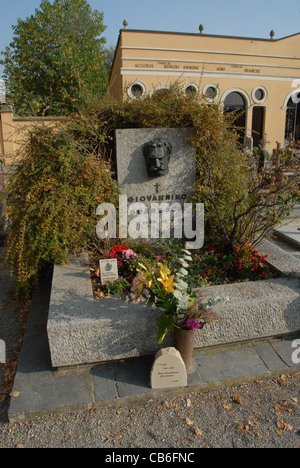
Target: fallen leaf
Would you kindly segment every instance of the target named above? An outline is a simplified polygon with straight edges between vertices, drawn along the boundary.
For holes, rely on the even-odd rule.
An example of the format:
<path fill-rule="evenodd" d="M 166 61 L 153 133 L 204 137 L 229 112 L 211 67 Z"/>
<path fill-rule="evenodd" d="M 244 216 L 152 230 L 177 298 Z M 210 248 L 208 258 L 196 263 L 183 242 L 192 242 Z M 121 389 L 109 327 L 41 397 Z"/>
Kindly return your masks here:
<path fill-rule="evenodd" d="M 233 402 L 234 402 L 240 405 L 242 404 L 242 400 L 240 396 L 234 396 L 233 398 Z"/>
<path fill-rule="evenodd" d="M 277 427 L 282 431 L 291 431 L 293 430 L 293 426 L 292 426 L 284 421 L 282 420 L 277 422 Z"/>
<path fill-rule="evenodd" d="M 277 423 L 277 427 L 280 429 L 284 430 L 285 425 L 284 421 L 278 421 Z"/>
<path fill-rule="evenodd" d="M 173 408 L 178 408 L 178 404 L 172 404 L 171 402 L 170 406 Z"/>
<path fill-rule="evenodd" d="M 15 391 L 13 392 L 12 392 L 8 395 L 14 398 L 16 398 L 20 396 L 20 392 Z"/>
<path fill-rule="evenodd" d="M 186 424 L 189 426 L 191 426 L 195 423 L 192 421 L 188 418 L 186 418 Z"/>
<path fill-rule="evenodd" d="M 197 427 L 195 427 L 194 432 L 195 436 L 199 437 L 202 436 L 202 431 Z"/>
<path fill-rule="evenodd" d="M 224 404 L 223 407 L 228 413 L 232 408 L 232 405 L 230 404 L 226 404 L 228 405 Z"/>
<path fill-rule="evenodd" d="M 283 406 L 288 406 L 289 402 L 288 404 L 288 401 L 284 400 L 283 402 L 282 400 L 280 404 Z"/>

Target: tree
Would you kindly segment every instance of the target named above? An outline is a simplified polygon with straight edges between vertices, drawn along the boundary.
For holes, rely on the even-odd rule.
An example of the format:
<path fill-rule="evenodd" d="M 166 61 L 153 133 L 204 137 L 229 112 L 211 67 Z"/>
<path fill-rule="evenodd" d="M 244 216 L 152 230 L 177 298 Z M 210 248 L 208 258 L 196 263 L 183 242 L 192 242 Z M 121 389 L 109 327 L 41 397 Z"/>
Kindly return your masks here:
<path fill-rule="evenodd" d="M 106 41 L 101 35 L 105 29 L 103 22 L 103 13 L 92 10 L 86 0 L 55 0 L 52 5 L 49 0 L 42 0 L 40 8 L 35 10 L 35 14 L 23 20 L 19 18 L 17 25 L 13 26 L 14 32 L 13 40 L 3 53 L 5 59 L 0 62 L 4 65 L 4 77 L 8 90 L 8 97 L 14 108 L 14 111 L 20 115 L 64 115 L 77 110 L 79 101 L 84 93 L 89 93 L 100 96 L 106 89 L 107 74 L 105 63 L 104 45 Z"/>
<path fill-rule="evenodd" d="M 115 52 L 116 48 L 114 46 L 110 45 L 109 47 L 106 47 L 104 51 L 105 55 L 105 64 L 107 68 L 108 74 L 110 73 L 113 63 Z"/>

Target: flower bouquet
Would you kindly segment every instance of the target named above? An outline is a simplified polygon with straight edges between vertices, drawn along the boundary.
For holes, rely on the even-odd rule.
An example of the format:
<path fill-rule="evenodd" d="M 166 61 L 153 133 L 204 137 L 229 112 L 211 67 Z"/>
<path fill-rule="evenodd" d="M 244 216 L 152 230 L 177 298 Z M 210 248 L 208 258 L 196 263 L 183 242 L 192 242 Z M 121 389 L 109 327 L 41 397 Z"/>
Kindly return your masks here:
<path fill-rule="evenodd" d="M 188 270 L 189 264 L 192 260 L 191 254 L 187 249 L 182 249 L 182 257 L 178 259 L 178 264 L 172 272 L 168 265 L 167 261 L 138 263 L 139 269 L 136 277 L 134 278 L 130 297 L 133 302 L 148 302 L 156 305 L 162 312 L 160 321 L 158 334 L 157 338 L 158 344 L 162 343 L 166 335 L 173 327 L 185 330 L 191 330 L 202 329 L 204 325 L 220 318 L 217 313 L 213 310 L 213 306 L 220 301 L 216 300 L 208 300 L 206 303 L 198 292 L 193 291 L 189 284 L 189 274 Z"/>

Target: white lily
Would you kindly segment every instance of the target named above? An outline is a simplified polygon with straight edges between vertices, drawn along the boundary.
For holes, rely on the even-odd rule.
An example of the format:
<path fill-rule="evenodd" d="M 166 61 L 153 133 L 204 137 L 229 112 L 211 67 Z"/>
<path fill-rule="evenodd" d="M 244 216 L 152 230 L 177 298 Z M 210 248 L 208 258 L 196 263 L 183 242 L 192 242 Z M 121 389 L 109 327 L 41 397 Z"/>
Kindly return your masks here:
<path fill-rule="evenodd" d="M 188 275 L 188 271 L 184 268 L 181 268 L 178 273 L 184 276 L 187 276 Z"/>
<path fill-rule="evenodd" d="M 184 256 L 183 259 L 186 261 L 192 261 L 193 260 L 192 257 L 188 256 Z"/>
<path fill-rule="evenodd" d="M 175 284 L 175 288 L 181 290 L 179 291 L 183 291 L 187 290 L 188 286 L 189 285 L 185 282 L 181 280 L 179 281 Z"/>

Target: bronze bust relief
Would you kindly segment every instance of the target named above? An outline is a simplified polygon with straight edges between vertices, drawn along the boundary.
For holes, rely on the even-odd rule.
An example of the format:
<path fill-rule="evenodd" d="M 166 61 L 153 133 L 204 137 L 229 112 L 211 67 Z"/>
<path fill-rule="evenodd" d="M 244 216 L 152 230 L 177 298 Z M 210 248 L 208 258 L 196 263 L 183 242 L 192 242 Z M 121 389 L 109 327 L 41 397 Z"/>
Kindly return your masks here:
<path fill-rule="evenodd" d="M 148 174 L 149 178 L 160 177 L 166 175 L 169 171 L 169 163 L 172 150 L 172 145 L 164 139 L 155 139 L 150 141 L 143 146 L 143 154 L 145 158 L 147 169 Z"/>

